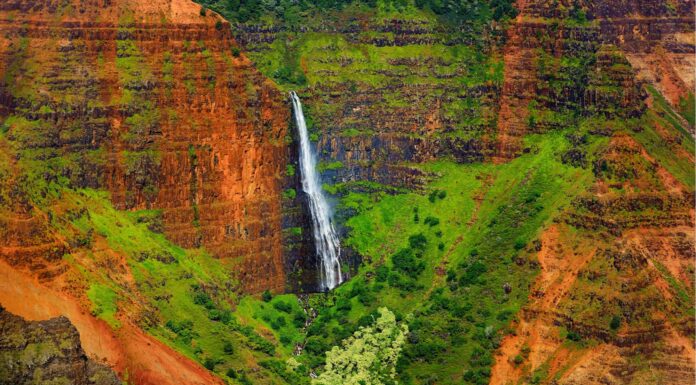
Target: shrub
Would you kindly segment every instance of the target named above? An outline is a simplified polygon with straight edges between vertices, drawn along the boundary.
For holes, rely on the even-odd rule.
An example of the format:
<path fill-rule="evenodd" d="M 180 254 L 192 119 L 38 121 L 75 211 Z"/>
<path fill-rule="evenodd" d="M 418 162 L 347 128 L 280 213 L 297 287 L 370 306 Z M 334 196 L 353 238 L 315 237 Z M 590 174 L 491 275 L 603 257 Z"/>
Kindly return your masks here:
<path fill-rule="evenodd" d="M 375 297 L 373 293 L 369 291 L 362 291 L 358 296 L 358 301 L 362 304 L 366 306 L 369 306 L 375 299 Z"/>
<path fill-rule="evenodd" d="M 216 30 L 221 31 L 223 29 L 224 25 L 221 20 L 217 20 L 215 24 L 215 26 Z"/>
<path fill-rule="evenodd" d="M 239 57 L 241 52 L 239 48 L 237 47 L 232 47 L 231 52 L 233 57 Z"/>
<path fill-rule="evenodd" d="M 307 318 L 304 312 L 296 312 L 293 318 L 293 324 L 297 329 L 304 327 Z"/>
<path fill-rule="evenodd" d="M 419 250 L 421 251 L 425 250 L 425 249 L 427 245 L 427 238 L 421 233 L 413 235 L 412 235 L 408 237 L 409 246 L 413 249 Z"/>
<path fill-rule="evenodd" d="M 388 281 L 391 286 L 399 289 L 404 291 L 411 292 L 423 288 L 423 285 L 419 284 L 413 280 L 402 277 L 399 273 L 393 272 L 389 275 Z"/>
<path fill-rule="evenodd" d="M 205 17 L 207 13 L 207 8 L 204 6 L 203 5 L 200 9 L 200 13 L 199 11 L 200 16 L 201 16 Z"/>
<path fill-rule="evenodd" d="M 282 316 L 280 316 L 275 319 L 270 321 L 270 325 L 272 329 L 277 331 L 284 327 L 287 323 L 286 319 Z"/>
<path fill-rule="evenodd" d="M 246 385 L 253 385 L 253 384 L 246 375 L 246 373 L 241 373 L 239 377 L 238 377 L 241 384 Z"/>
<path fill-rule="evenodd" d="M 476 370 L 471 369 L 464 373 L 463 379 L 469 383 L 479 385 L 487 385 L 489 381 L 487 380 L 490 376 L 490 372 L 489 372 L 488 368 L 480 368 Z"/>
<path fill-rule="evenodd" d="M 434 203 L 437 197 L 438 192 L 436 189 L 429 194 L 428 199 L 431 203 Z"/>
<path fill-rule="evenodd" d="M 489 352 L 478 346 L 476 346 L 472 351 L 470 358 L 470 362 L 472 366 L 480 366 L 487 367 L 492 365 L 494 360 L 492 356 Z"/>
<path fill-rule="evenodd" d="M 440 199 L 441 200 L 445 198 L 447 194 L 446 191 L 442 190 L 436 190 L 438 189 L 434 190 L 429 194 L 428 199 L 431 203 L 435 203 L 436 199 Z"/>
<path fill-rule="evenodd" d="M 198 290 L 197 289 L 194 295 L 194 303 L 198 305 L 201 305 L 208 309 L 214 309 L 215 305 L 212 300 L 208 294 L 202 291 Z"/>
<path fill-rule="evenodd" d="M 513 311 L 507 309 L 501 311 L 497 314 L 496 319 L 500 321 L 506 321 L 513 315 Z"/>
<path fill-rule="evenodd" d="M 165 326 L 169 329 L 175 333 L 179 334 L 180 333 L 187 330 L 191 330 L 193 327 L 193 322 L 190 320 L 186 320 L 178 322 L 173 320 L 170 320 L 166 322 Z"/>
<path fill-rule="evenodd" d="M 525 248 L 526 246 L 526 242 L 523 240 L 519 239 L 515 241 L 514 248 L 516 250 L 521 250 Z"/>
<path fill-rule="evenodd" d="M 296 197 L 296 190 L 292 188 L 285 190 L 282 195 L 284 196 L 282 197 L 290 200 L 294 200 Z"/>
<path fill-rule="evenodd" d="M 316 355 L 320 355 L 324 353 L 330 347 L 324 343 L 324 341 L 316 337 L 310 337 L 305 345 L 305 350 L 312 354 Z"/>
<path fill-rule="evenodd" d="M 524 358 L 520 355 L 518 354 L 512 360 L 515 366 L 518 366 L 524 362 Z"/>
<path fill-rule="evenodd" d="M 408 355 L 412 358 L 419 359 L 429 362 L 434 359 L 435 359 L 437 355 L 446 350 L 446 344 L 439 340 L 434 341 L 420 341 L 412 345 Z"/>
<path fill-rule="evenodd" d="M 373 323 L 374 321 L 378 316 L 379 315 L 376 310 L 368 314 L 363 316 L 358 320 L 357 325 L 358 327 L 362 327 L 367 326 Z"/>
<path fill-rule="evenodd" d="M 234 347 L 230 341 L 225 341 L 223 348 L 224 353 L 228 355 L 232 355 L 234 352 Z"/>
<path fill-rule="evenodd" d="M 278 301 L 274 303 L 273 302 L 273 307 L 277 310 L 287 313 L 291 313 L 292 309 L 292 305 L 287 302 L 283 301 Z"/>
<path fill-rule="evenodd" d="M 580 334 L 575 331 L 571 330 L 567 332 L 566 338 L 569 340 L 577 342 L 581 340 L 581 338 Z"/>
<path fill-rule="evenodd" d="M 465 272 L 459 281 L 460 286 L 467 286 L 474 283 L 478 282 L 478 277 L 486 271 L 486 266 L 482 263 L 477 261 L 466 268 Z"/>
<path fill-rule="evenodd" d="M 273 77 L 282 83 L 291 83 L 299 85 L 303 85 L 306 84 L 306 78 L 303 72 L 287 65 L 278 69 L 273 73 Z"/>
<path fill-rule="evenodd" d="M 218 362 L 215 359 L 211 358 L 206 358 L 204 361 L 204 367 L 209 370 L 212 371 L 213 371 Z"/>
<path fill-rule="evenodd" d="M 228 310 L 223 310 L 219 312 L 219 321 L 225 324 L 230 324 L 230 323 L 232 320 L 232 313 Z"/>
<path fill-rule="evenodd" d="M 380 265 L 376 270 L 376 278 L 377 282 L 384 282 L 387 280 L 389 273 L 389 268 L 384 265 Z"/>
<path fill-rule="evenodd" d="M 208 313 L 208 317 L 210 320 L 217 321 L 220 319 L 220 312 L 216 309 L 211 309 Z"/>
<path fill-rule="evenodd" d="M 620 327 L 621 323 L 621 317 L 617 315 L 613 316 L 610 322 L 610 326 L 612 330 L 616 330 Z"/>
<path fill-rule="evenodd" d="M 230 378 L 235 379 L 237 378 L 237 372 L 232 368 L 231 368 L 227 370 L 226 375 L 226 376 Z"/>
<path fill-rule="evenodd" d="M 350 300 L 346 298 L 341 298 L 337 301 L 336 306 L 336 310 L 339 312 L 348 312 L 352 309 L 352 305 Z"/>
<path fill-rule="evenodd" d="M 275 355 L 275 347 L 273 344 L 257 334 L 253 332 L 253 328 L 252 331 L 245 334 L 249 338 L 248 346 L 254 350 L 259 351 L 265 353 L 269 355 Z"/>
<path fill-rule="evenodd" d="M 424 262 L 417 259 L 411 249 L 402 249 L 392 256 L 392 262 L 395 270 L 402 272 L 412 278 L 416 279 L 425 268 Z"/>
<path fill-rule="evenodd" d="M 269 290 L 265 290 L 262 294 L 262 300 L 265 302 L 269 302 L 271 301 L 273 297 Z"/>
<path fill-rule="evenodd" d="M 440 222 L 438 218 L 436 217 L 429 216 L 424 219 L 424 224 L 426 224 L 430 226 L 431 227 L 433 227 L 439 224 Z"/>

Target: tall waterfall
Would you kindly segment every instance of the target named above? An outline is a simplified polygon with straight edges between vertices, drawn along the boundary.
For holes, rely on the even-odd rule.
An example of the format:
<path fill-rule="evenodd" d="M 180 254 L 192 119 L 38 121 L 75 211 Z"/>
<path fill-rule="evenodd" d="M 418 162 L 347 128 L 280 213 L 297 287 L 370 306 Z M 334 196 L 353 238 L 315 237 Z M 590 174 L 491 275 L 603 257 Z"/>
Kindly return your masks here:
<path fill-rule="evenodd" d="M 331 221 L 331 211 L 323 193 L 319 175 L 316 170 L 316 160 L 311 148 L 304 116 L 300 99 L 293 90 L 290 94 L 292 101 L 295 119 L 300 139 L 299 158 L 302 186 L 303 191 L 307 194 L 312 222 L 312 229 L 317 256 L 319 260 L 319 282 L 321 290 L 331 290 L 342 282 L 340 259 L 340 243 Z"/>

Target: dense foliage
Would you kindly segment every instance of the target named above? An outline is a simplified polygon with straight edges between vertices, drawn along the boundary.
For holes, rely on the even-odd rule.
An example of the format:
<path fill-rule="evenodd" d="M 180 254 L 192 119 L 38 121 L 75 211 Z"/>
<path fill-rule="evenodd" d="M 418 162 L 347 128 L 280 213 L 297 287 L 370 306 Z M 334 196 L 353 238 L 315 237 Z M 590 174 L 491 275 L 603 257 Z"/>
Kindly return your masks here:
<path fill-rule="evenodd" d="M 335 384 L 356 385 L 376 385 L 393 384 L 396 373 L 396 365 L 409 328 L 404 324 L 399 325 L 396 321 L 394 314 L 384 307 L 378 310 L 379 317 L 375 320 L 374 324 L 367 327 L 362 327 L 351 336 L 343 341 L 340 348 L 336 346 L 326 353 L 326 363 L 323 373 L 312 383 L 316 385 L 331 385 Z"/>
<path fill-rule="evenodd" d="M 364 180 L 335 183 L 324 187 L 335 195 L 340 222 L 347 234 L 342 243 L 364 259 L 353 278 L 329 294 L 301 295 L 263 292 L 258 295 L 241 295 L 232 266 L 200 249 L 182 249 L 162 235 L 164 218 L 160 210 L 118 211 L 87 175 L 107 159 L 104 149 L 81 153 L 61 153 L 43 143 L 47 137 L 71 134 L 53 131 L 54 121 L 29 114 L 7 116 L 0 129 L 0 209 L 10 210 L 8 202 L 21 201 L 47 218 L 45 223 L 71 245 L 71 252 L 61 257 L 72 266 L 98 266 L 80 273 L 93 314 L 118 330 L 129 298 L 136 298 L 143 314 L 140 321 L 146 331 L 232 384 L 413 384 L 488 384 L 495 353 L 529 296 L 536 271 L 541 233 L 552 223 L 562 223 L 575 214 L 573 204 L 600 179 L 623 195 L 625 186 L 641 172 L 662 166 L 686 188 L 694 190 L 693 163 L 680 157 L 674 148 L 693 154 L 693 141 L 683 120 L 693 125 L 693 93 L 680 103 L 683 119 L 655 89 L 648 88 L 657 112 L 641 115 L 609 99 L 602 109 L 583 103 L 588 91 L 620 96 L 623 90 L 599 64 L 606 62 L 618 79 L 631 79 L 630 66 L 605 46 L 598 61 L 595 45 L 575 45 L 560 56 L 540 49 L 532 68 L 540 91 L 528 105 L 526 125 L 529 130 L 521 156 L 500 164 L 472 159 L 443 159 L 409 166 L 415 174 L 428 176 L 419 188 L 398 188 Z M 485 88 L 499 93 L 504 73 L 499 59 L 467 44 L 363 44 L 331 33 L 289 33 L 253 54 L 256 66 L 284 86 L 330 90 L 307 101 L 307 120 L 336 116 L 339 109 L 353 108 L 335 96 L 381 94 L 383 99 L 368 108 L 413 108 L 397 92 L 400 83 L 417 84 L 427 90 L 416 96 L 422 105 L 441 105 L 443 121 L 457 121 L 450 131 L 391 133 L 413 139 L 474 144 L 496 126 L 498 109 L 487 110 L 478 96 Z M 428 0 L 322 1 L 200 0 L 236 23 L 282 25 L 292 30 L 308 24 L 318 26 L 347 8 L 388 10 L 368 22 L 389 23 L 397 10 L 439 32 L 440 22 L 483 25 L 515 16 L 511 0 Z M 161 71 L 146 72 L 136 40 L 121 39 L 118 44 L 116 68 L 124 87 L 123 104 L 135 112 L 125 120 L 126 171 L 136 177 L 137 188 L 154 196 L 161 153 L 144 139 L 166 113 L 141 94 Z M 635 321 L 615 305 L 598 314 L 583 298 L 596 298 L 616 283 L 589 271 L 612 271 L 607 258 L 579 278 L 587 288 L 601 288 L 564 307 L 598 331 L 612 336 Z M 614 131 L 640 144 L 654 161 L 623 156 L 625 163 L 602 157 Z M 354 122 L 329 134 L 347 138 L 376 137 L 377 123 L 365 128 Z M 112 263 L 112 253 L 123 257 L 135 284 L 98 271 Z M 580 330 L 562 329 L 562 341 L 574 349 L 593 338 Z M 692 300 L 665 268 L 661 270 L 670 285 L 675 286 L 683 308 L 691 312 Z M 361 37 L 379 42 L 394 43 L 393 32 L 365 31 Z M 320 171 L 331 173 L 356 165 L 336 160 L 320 163 Z M 38 100 L 42 84 L 18 88 L 15 81 L 11 94 L 28 93 Z M 508 360 L 523 367 L 530 349 L 523 348 Z M 165 55 L 161 73 L 165 83 L 175 65 Z M 575 26 L 588 22 L 575 6 L 570 21 Z M 8 78 L 30 65 L 9 62 Z M 327 133 L 328 127 L 313 127 L 313 140 Z M 199 159 L 191 144 L 188 156 L 194 169 Z M 282 198 L 293 201 L 300 193 L 288 188 Z M 673 142 L 665 141 L 655 127 L 673 134 Z M 297 170 L 289 164 L 283 174 L 293 178 Z M 17 63 L 24 56 L 22 44 L 17 44 Z M 239 48 L 231 49 L 231 58 L 241 55 Z M 49 114 L 47 103 L 36 109 Z M 405 76 L 386 77 L 388 71 Z M 444 82 L 453 88 L 436 88 Z M 303 228 L 290 229 L 299 236 Z"/>
<path fill-rule="evenodd" d="M 292 28 L 299 28 L 307 24 L 302 19 L 313 12 L 323 12 L 340 10 L 350 5 L 355 5 L 370 8 L 384 8 L 398 10 L 403 10 L 412 6 L 422 10 L 429 10 L 449 21 L 459 24 L 477 21 L 500 20 L 514 17 L 517 13 L 512 0 L 375 0 L 301 0 L 297 1 L 287 0 L 198 0 L 201 4 L 223 14 L 227 19 L 243 23 L 256 22 L 270 16 Z"/>

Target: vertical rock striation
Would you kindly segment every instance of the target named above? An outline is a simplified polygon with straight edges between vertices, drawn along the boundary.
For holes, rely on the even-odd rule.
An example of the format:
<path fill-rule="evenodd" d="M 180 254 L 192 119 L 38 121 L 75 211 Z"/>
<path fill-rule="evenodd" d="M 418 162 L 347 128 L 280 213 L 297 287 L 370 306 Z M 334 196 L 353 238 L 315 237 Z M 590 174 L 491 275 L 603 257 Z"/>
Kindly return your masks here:
<path fill-rule="evenodd" d="M 212 13 L 202 17 L 199 6 L 185 1 L 127 1 L 122 2 L 96 1 L 91 2 L 11 1 L 0 4 L 0 73 L 4 79 L 0 95 L 1 112 L 13 150 L 24 165 L 35 162 L 42 166 L 45 189 L 25 192 L 37 200 L 50 198 L 55 186 L 108 188 L 117 207 L 130 210 L 151 209 L 160 211 L 165 234 L 183 247 L 203 247 L 237 267 L 245 290 L 284 289 L 281 235 L 281 177 L 288 159 L 284 142 L 289 114 L 283 98 L 237 49 L 228 24 Z M 25 219 L 19 222 L 8 214 L 8 230 L 2 234 L 7 241 L 2 251 L 8 260 L 22 259 L 25 265 L 30 258 L 15 256 L 41 254 L 38 250 L 65 247 L 49 235 L 26 237 L 27 225 L 38 229 L 46 218 L 33 217 L 30 209 L 23 209 Z"/>

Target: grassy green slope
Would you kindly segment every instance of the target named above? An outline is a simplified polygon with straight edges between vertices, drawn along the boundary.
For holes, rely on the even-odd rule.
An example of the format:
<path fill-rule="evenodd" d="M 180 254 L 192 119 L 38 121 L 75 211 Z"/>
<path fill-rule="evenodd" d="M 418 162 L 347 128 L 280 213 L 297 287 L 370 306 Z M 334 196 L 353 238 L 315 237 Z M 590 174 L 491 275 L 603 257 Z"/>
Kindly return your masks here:
<path fill-rule="evenodd" d="M 386 305 L 403 319 L 408 315 L 411 337 L 401 361 L 401 379 L 406 383 L 422 383 L 429 378 L 443 384 L 460 383 L 465 375 L 474 382 L 486 382 L 492 352 L 504 333 L 506 325 L 527 299 L 529 285 L 535 273 L 534 263 L 527 258 L 538 233 L 558 211 L 591 182 L 593 175 L 587 170 L 561 164 L 560 157 L 569 144 L 561 133 L 548 135 L 529 138 L 531 152 L 507 164 L 500 165 L 486 164 L 460 165 L 444 161 L 420 166 L 439 175 L 429 186 L 426 194 L 410 193 L 395 195 L 348 193 L 342 200 L 342 205 L 358 208 L 360 212 L 346 223 L 352 229 L 347 243 L 365 257 L 365 263 L 356 277 L 319 302 L 319 316 L 309 329 L 305 353 L 301 358 L 309 367 L 321 364 L 323 351 L 369 321 L 376 308 Z M 411 249 L 413 255 L 404 266 L 397 255 Z M 425 236 L 425 245 L 421 247 L 413 235 Z M 414 273 L 409 269 L 422 263 L 423 269 Z"/>
<path fill-rule="evenodd" d="M 236 377 L 244 383 L 247 370 L 258 362 L 274 356 L 276 352 L 274 344 L 261 336 L 252 327 L 244 325 L 231 311 L 238 301 L 236 280 L 230 268 L 201 249 L 183 249 L 171 243 L 161 234 L 150 229 L 157 225 L 158 211 L 120 211 L 113 208 L 106 194 L 92 190 L 81 190 L 74 192 L 64 191 L 64 200 L 57 201 L 49 210 L 57 212 L 53 224 L 69 240 L 79 240 L 82 246 L 64 258 L 75 267 L 88 287 L 87 296 L 93 304 L 93 313 L 117 329 L 121 326 L 118 318 L 126 318 L 137 323 L 151 334 L 219 375 Z M 127 274 L 114 267 L 114 255 L 122 255 L 127 266 Z M 275 376 L 265 372 L 257 376 L 256 383 L 265 383 Z"/>

